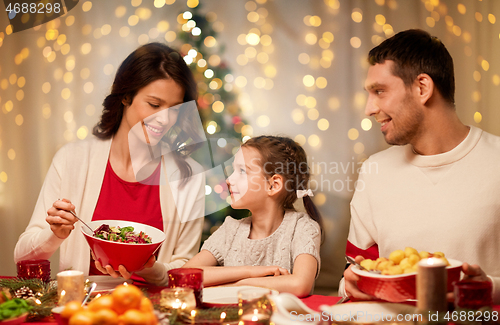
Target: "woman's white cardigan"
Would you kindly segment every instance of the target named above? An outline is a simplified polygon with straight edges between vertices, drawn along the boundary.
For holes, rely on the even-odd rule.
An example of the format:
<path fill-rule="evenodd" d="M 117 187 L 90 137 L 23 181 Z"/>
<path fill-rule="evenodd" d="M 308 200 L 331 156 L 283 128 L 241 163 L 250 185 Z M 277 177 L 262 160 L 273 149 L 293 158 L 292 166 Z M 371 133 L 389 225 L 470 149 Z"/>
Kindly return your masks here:
<path fill-rule="evenodd" d="M 28 227 L 20 237 L 15 247 L 14 256 L 15 261 L 30 259 L 48 259 L 60 246 L 60 270 L 72 269 L 82 271 L 88 275 L 90 263 L 90 249 L 81 231 L 81 222 L 74 223 L 75 228 L 67 239 L 61 239 L 55 236 L 46 220 L 47 211 L 57 199 L 67 198 L 76 206 L 75 213 L 85 221 L 91 221 L 99 196 L 110 151 L 111 140 L 91 139 L 68 144 L 57 152 L 48 171 Z M 202 167 L 191 158 L 186 159 L 193 171 L 192 176 L 183 189 L 178 188 L 179 182 L 166 181 L 179 178 L 179 171 L 172 157 L 165 155 L 162 160 L 162 177 L 165 181 L 160 187 L 160 202 L 166 239 L 159 251 L 158 259 L 153 268 L 136 272 L 151 284 L 164 285 L 168 282 L 167 270 L 180 267 L 198 252 L 203 224 L 205 197 L 205 179 Z"/>

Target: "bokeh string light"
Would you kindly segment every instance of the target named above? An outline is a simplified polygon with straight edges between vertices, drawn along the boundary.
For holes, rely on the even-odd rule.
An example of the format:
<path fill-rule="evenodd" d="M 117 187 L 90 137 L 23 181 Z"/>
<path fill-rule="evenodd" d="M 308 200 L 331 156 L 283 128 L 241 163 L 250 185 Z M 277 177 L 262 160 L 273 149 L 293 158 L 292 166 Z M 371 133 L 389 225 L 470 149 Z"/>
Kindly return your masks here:
<path fill-rule="evenodd" d="M 325 176 L 329 171 L 318 167 L 324 161 L 351 162 L 355 165 L 386 146 L 374 120 L 364 115 L 367 94 L 362 88 L 368 66 L 366 55 L 369 49 L 403 29 L 418 27 L 440 37 L 452 53 L 456 63 L 457 85 L 465 90 L 457 92 L 457 110 L 465 122 L 495 133 L 493 125 L 500 117 L 488 104 L 497 102 L 500 68 L 494 55 L 500 43 L 499 9 L 487 0 L 460 1 L 442 0 L 370 0 L 358 2 L 333 0 L 297 2 L 296 8 L 287 8 L 285 1 L 269 0 L 230 1 L 221 8 L 222 1 L 172 0 L 130 0 L 117 2 L 80 0 L 78 6 L 63 16 L 23 34 L 16 33 L 7 25 L 0 30 L 0 181 L 0 206 L 4 207 L 12 189 L 23 183 L 23 174 L 17 171 L 28 155 L 40 161 L 36 177 L 40 183 L 57 148 L 67 142 L 90 138 L 93 126 L 101 113 L 101 103 L 125 54 L 141 44 L 156 41 L 165 42 L 180 50 L 184 59 L 198 74 L 199 104 L 205 133 L 214 139 L 214 148 L 226 154 L 233 154 L 237 146 L 226 133 L 231 133 L 239 142 L 260 134 L 285 134 L 293 137 L 308 152 L 314 176 Z M 315 193 L 314 202 L 328 213 L 337 210 L 337 197 L 350 198 L 353 192 L 322 189 Z M 207 195 L 217 195 L 221 201 L 229 202 L 222 185 L 209 179 L 206 188 Z M 24 134 L 35 135 L 39 148 L 22 141 Z M 334 180 L 345 176 L 329 173 L 328 177 Z M 326 222 L 327 227 L 338 227 L 341 223 Z M 349 169 L 346 173 L 355 177 L 356 170 Z"/>
<path fill-rule="evenodd" d="M 328 16 L 335 16 L 342 4 L 337 0 L 325 0 L 324 5 L 329 15 L 322 16 L 313 14 L 304 15 L 302 21 L 304 28 L 304 43 L 316 47 L 298 54 L 298 62 L 311 68 L 311 73 L 303 76 L 304 94 L 299 94 L 297 98 L 298 108 L 290 110 L 292 120 L 298 125 L 303 124 L 305 115 L 312 121 L 316 121 L 316 130 L 306 135 L 299 134 L 295 137 L 305 145 L 304 139 L 316 134 L 320 141 L 309 141 L 321 147 L 321 132 L 329 130 L 331 114 L 327 116 L 323 107 L 317 107 L 315 94 L 328 87 L 328 70 L 335 58 L 334 46 L 335 31 L 323 27 Z M 242 53 L 236 57 L 236 62 L 243 66 L 254 62 L 262 65 L 261 74 L 250 81 L 243 75 L 215 79 L 209 84 L 211 89 L 223 88 L 229 91 L 236 87 L 242 90 L 239 99 L 244 116 L 251 116 L 256 113 L 252 103 L 244 91 L 245 87 L 252 86 L 259 89 L 272 90 L 274 86 L 273 80 L 278 72 L 276 65 L 270 62 L 275 44 L 272 37 L 273 27 L 269 22 L 269 13 L 265 6 L 266 0 L 244 2 L 248 22 L 254 25 L 246 32 L 239 35 L 236 40 L 242 47 Z M 53 73 L 56 81 L 62 79 L 65 84 L 72 85 L 78 73 L 83 81 L 90 77 L 89 67 L 80 68 L 80 74 L 75 69 L 75 55 L 86 55 L 92 53 L 92 42 L 82 42 L 75 50 L 69 43 L 63 29 L 75 25 L 75 16 L 70 14 L 37 27 L 45 30 L 45 37 L 39 37 L 34 48 L 23 47 L 14 57 L 14 64 L 20 65 L 29 58 L 41 52 L 47 62 L 54 62 L 59 55 L 67 56 L 65 70 L 55 69 Z M 439 0 L 421 0 L 422 4 L 428 13 L 425 22 L 428 27 L 434 28 L 439 24 L 445 24 L 447 31 L 464 42 L 464 53 L 468 56 L 472 55 L 470 44 L 472 40 L 472 33 L 459 24 L 460 16 L 473 16 L 478 24 L 496 25 L 496 14 L 482 11 L 477 6 L 468 8 L 465 3 L 457 3 L 454 8 Z M 154 0 L 154 8 L 145 7 L 141 0 L 131 0 L 129 5 L 117 5 L 114 14 L 117 18 L 125 18 L 126 24 L 119 28 L 118 34 L 122 37 L 130 36 L 131 28 L 143 21 L 147 21 L 152 15 L 152 10 L 160 9 L 173 4 L 175 0 Z M 374 35 L 370 38 L 373 45 L 377 45 L 384 39 L 393 35 L 394 30 L 385 13 L 378 13 L 372 18 L 366 16 L 361 8 L 352 8 L 350 18 L 355 24 L 372 23 Z M 146 34 L 137 35 L 137 44 L 144 44 L 162 36 L 167 41 L 171 42 L 177 39 L 177 33 L 171 29 L 172 22 L 162 20 Z M 500 77 L 496 72 L 489 75 L 491 58 L 485 58 L 478 54 L 477 60 L 478 66 L 471 77 L 478 83 L 491 81 L 497 87 L 500 83 Z M 5 115 L 13 110 L 22 102 L 25 96 L 23 88 L 26 83 L 26 76 L 20 76 L 14 98 L 3 98 L 2 111 Z M 212 78 L 209 66 L 219 64 L 221 59 L 214 55 L 208 60 L 199 56 L 194 48 L 185 58 L 186 62 L 198 64 L 199 69 L 205 69 L 205 77 Z M 82 27 L 82 35 L 91 36 L 96 40 L 110 35 L 113 30 L 111 25 L 94 26 L 87 24 Z M 196 36 L 201 35 L 202 30 L 191 18 L 189 10 L 177 16 L 177 22 L 182 24 L 182 31 L 189 31 Z M 64 134 L 67 141 L 71 141 L 78 131 L 78 138 L 85 138 L 88 134 L 88 126 L 76 126 L 70 121 Z M 264 129 L 272 123 L 271 119 L 267 114 L 259 114 L 255 119 L 256 127 Z M 398 10 L 398 2 L 394 0 L 374 0 L 381 9 Z M 3 91 L 16 84 L 17 77 L 13 74 L 7 78 L 3 77 L 0 81 L 0 87 Z M 329 112 L 338 110 L 341 105 L 339 98 L 331 97 L 328 102 Z M 41 86 L 42 94 L 53 95 L 53 84 L 48 80 Z M 483 100 L 481 90 L 472 90 L 470 96 L 473 103 L 479 103 Z M 84 1 L 77 10 L 90 13 L 94 7 L 92 1 Z M 73 94 L 70 86 L 59 90 L 61 99 L 69 100 Z M 234 127 L 242 132 L 242 139 L 253 135 L 253 128 L 243 128 L 242 124 Z M 95 85 L 91 80 L 83 83 L 83 93 L 90 94 L 94 91 Z M 212 109 L 217 113 L 222 113 L 224 109 L 224 102 L 212 100 Z M 362 47 L 362 39 L 355 35 L 350 38 L 350 45 L 356 49 Z M 0 48 L 6 37 L 12 35 L 12 26 L 7 26 L 4 32 L 0 32 Z M 210 36 L 205 38 L 204 44 L 209 48 L 217 46 L 217 39 Z M 116 68 L 110 63 L 101 68 L 106 75 L 112 75 Z M 360 119 L 360 130 L 369 131 L 372 127 L 364 119 Z M 217 14 L 211 13 L 215 29 L 223 29 L 222 21 L 215 22 Z M 22 126 L 24 119 L 23 115 L 18 113 L 14 119 L 15 125 Z M 51 108 L 46 103 L 42 110 L 43 116 L 49 119 Z M 196 0 L 190 0 L 185 2 L 188 8 L 196 8 L 200 2 Z M 473 119 L 479 125 L 483 118 L 480 111 L 475 111 Z M 362 107 L 364 99 L 357 95 L 354 101 L 356 107 Z M 94 110 L 88 110 L 90 116 L 94 115 Z M 318 70 L 319 66 L 326 70 Z"/>

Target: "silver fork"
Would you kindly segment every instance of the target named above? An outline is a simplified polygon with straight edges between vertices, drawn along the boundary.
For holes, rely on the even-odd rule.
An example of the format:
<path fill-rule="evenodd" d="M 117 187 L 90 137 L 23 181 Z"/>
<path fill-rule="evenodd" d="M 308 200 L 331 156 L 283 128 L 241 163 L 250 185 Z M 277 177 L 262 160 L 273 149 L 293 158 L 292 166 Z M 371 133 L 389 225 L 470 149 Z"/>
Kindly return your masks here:
<path fill-rule="evenodd" d="M 91 232 L 92 235 L 94 233 L 93 229 L 80 218 L 72 211 L 69 211 L 70 213 L 85 225 Z"/>
<path fill-rule="evenodd" d="M 344 297 L 343 297 L 334 304 L 338 305 L 336 304 L 341 304 L 349 301 L 351 299 L 347 296 L 346 296 Z"/>
<path fill-rule="evenodd" d="M 381 271 L 377 270 L 369 270 L 362 266 L 358 263 L 351 257 L 347 255 L 346 254 L 345 258 L 348 263 L 358 266 L 361 270 L 376 274 L 381 274 Z"/>

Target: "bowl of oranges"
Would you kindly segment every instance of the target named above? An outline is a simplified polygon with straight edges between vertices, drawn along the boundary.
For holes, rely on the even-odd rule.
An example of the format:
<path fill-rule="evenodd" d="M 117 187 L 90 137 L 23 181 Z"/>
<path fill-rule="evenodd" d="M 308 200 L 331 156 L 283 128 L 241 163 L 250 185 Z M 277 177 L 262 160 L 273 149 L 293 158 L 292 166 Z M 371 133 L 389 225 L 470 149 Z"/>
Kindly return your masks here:
<path fill-rule="evenodd" d="M 110 295 L 104 295 L 94 299 L 86 306 L 82 307 L 80 301 L 73 301 L 68 303 L 64 306 L 57 307 L 52 310 L 54 317 L 59 325 L 119 325 L 133 325 L 137 324 L 152 325 L 158 324 L 158 320 L 154 313 L 153 303 L 146 297 L 145 297 L 140 289 L 133 285 L 119 285 Z"/>
<path fill-rule="evenodd" d="M 408 300 L 416 299 L 416 279 L 417 265 L 420 260 L 434 257 L 440 259 L 446 264 L 448 293 L 453 291 L 453 283 L 459 280 L 461 270 L 462 262 L 451 259 L 447 259 L 443 253 L 439 252 L 430 253 L 425 251 L 418 252 L 417 250 L 411 247 L 407 247 L 403 250 L 396 250 L 391 253 L 388 258 L 380 257 L 376 260 L 366 259 L 359 264 L 367 270 L 363 270 L 356 266 L 352 267 L 352 271 L 360 278 L 357 284 L 359 289 L 363 292 L 383 300 L 391 302 L 402 302 Z"/>

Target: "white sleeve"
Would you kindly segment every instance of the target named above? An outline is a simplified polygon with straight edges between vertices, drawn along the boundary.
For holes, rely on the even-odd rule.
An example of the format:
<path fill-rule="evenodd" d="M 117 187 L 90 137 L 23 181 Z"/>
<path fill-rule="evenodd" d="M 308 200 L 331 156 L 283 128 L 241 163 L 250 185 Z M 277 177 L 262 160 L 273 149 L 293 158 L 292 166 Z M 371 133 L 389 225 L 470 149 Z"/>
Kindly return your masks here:
<path fill-rule="evenodd" d="M 492 280 L 493 285 L 492 292 L 492 296 L 493 304 L 496 305 L 500 304 L 500 277 L 487 276 Z"/>
<path fill-rule="evenodd" d="M 46 221 L 47 211 L 60 196 L 61 190 L 61 181 L 64 168 L 65 156 L 65 150 L 63 148 L 56 153 L 46 176 L 30 221 L 26 229 L 20 236 L 14 250 L 14 258 L 15 262 L 28 259 L 46 259 L 50 258 L 63 242 L 65 240 L 59 238 L 50 230 L 50 226 Z"/>
<path fill-rule="evenodd" d="M 342 277 L 339 283 L 338 294 L 338 296 L 345 297 L 347 297 L 347 293 L 345 289 L 345 281 L 344 277 Z"/>
<path fill-rule="evenodd" d="M 317 261 L 317 270 L 316 277 L 318 276 L 320 271 L 321 265 L 320 253 L 321 239 L 321 231 L 318 223 L 313 220 L 310 216 L 306 215 L 298 220 L 292 240 L 291 247 L 292 260 L 294 261 L 301 254 L 308 254 L 314 257 Z"/>
<path fill-rule="evenodd" d="M 214 257 L 216 259 L 219 266 L 225 266 L 224 260 L 227 255 L 229 247 L 226 245 L 226 241 L 228 240 L 230 236 L 234 236 L 234 226 L 230 227 L 229 225 L 233 220 L 231 216 L 227 216 L 225 220 L 221 226 L 212 234 L 210 236 L 204 243 L 201 250 L 206 250 L 210 252 Z M 229 231 L 228 228 L 233 228 L 233 231 Z"/>

